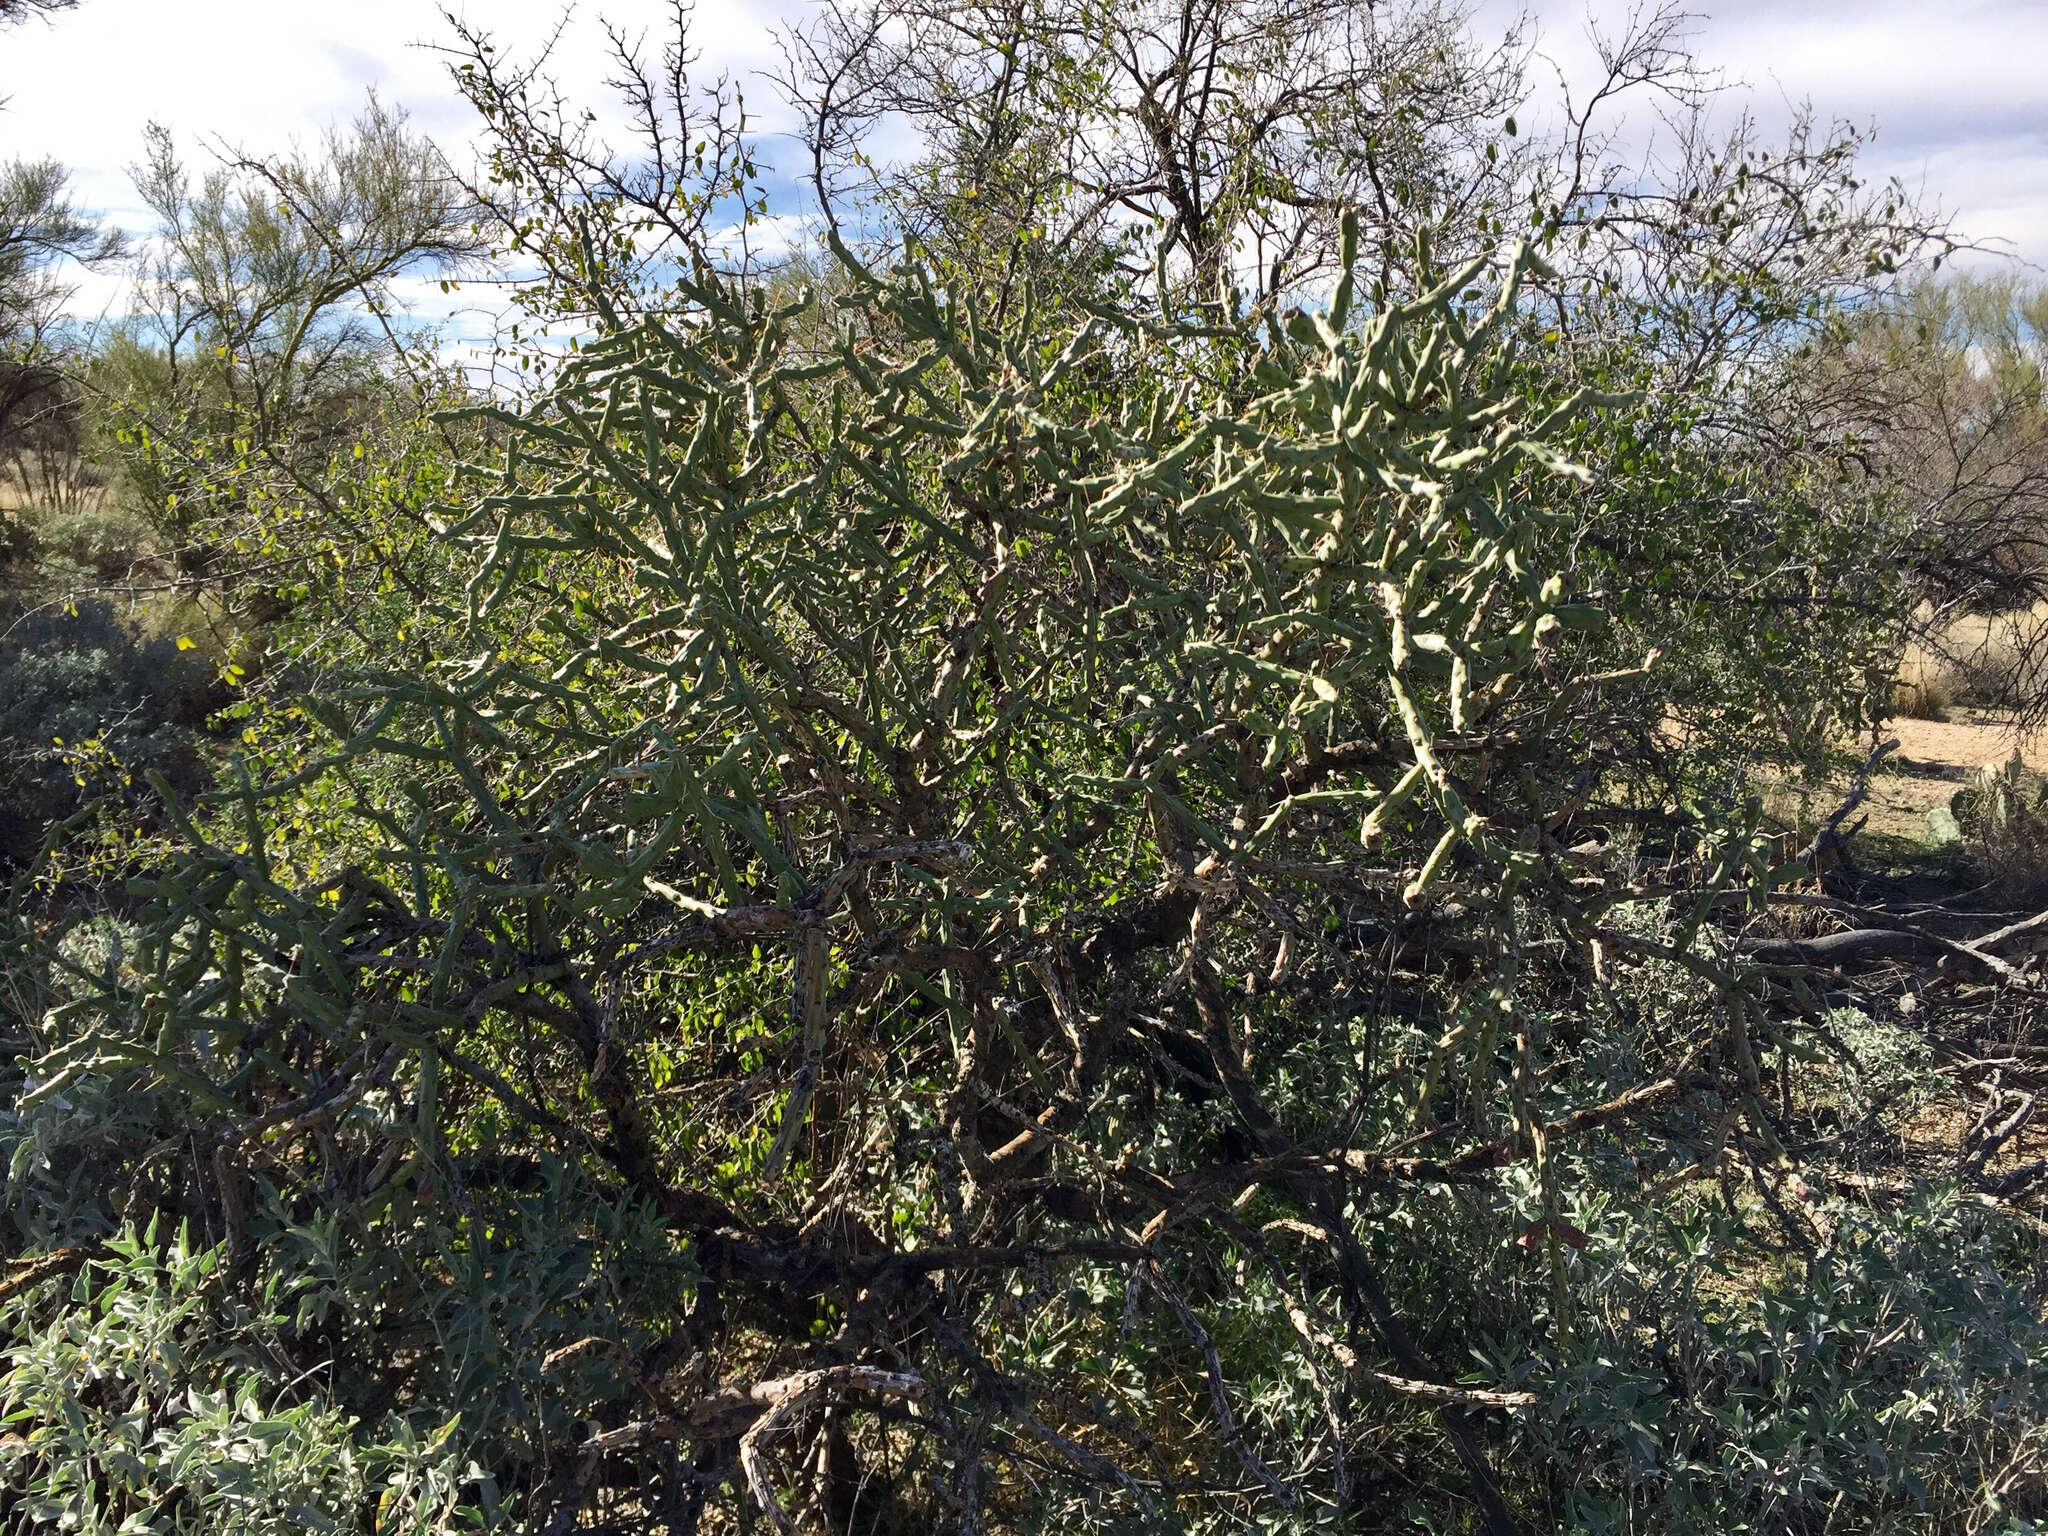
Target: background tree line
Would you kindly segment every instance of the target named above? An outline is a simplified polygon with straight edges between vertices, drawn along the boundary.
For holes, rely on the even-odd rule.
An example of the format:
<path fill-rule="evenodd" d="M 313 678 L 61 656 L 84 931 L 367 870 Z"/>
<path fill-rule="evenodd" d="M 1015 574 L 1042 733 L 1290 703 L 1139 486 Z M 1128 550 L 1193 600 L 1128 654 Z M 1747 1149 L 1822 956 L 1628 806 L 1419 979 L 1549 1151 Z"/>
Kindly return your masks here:
<path fill-rule="evenodd" d="M 310 151 L 190 168 L 167 129 L 143 146 L 134 304 L 96 335 L 64 324 L 63 263 L 124 259 L 51 163 L 0 174 L 0 450 L 8 467 L 4 797 L 7 1226 L 0 1474 L 14 1526 L 114 1530 L 1969 1530 L 2027 1531 L 2046 1502 L 2033 1119 L 2039 1054 L 2036 892 L 2018 880 L 1934 891 L 1858 870 L 1852 819 L 1882 750 L 1805 826 L 1765 818 L 1756 785 L 1826 783 L 1896 708 L 1902 656 L 1999 633 L 1982 698 L 2038 715 L 2043 300 L 2022 282 L 1937 275 L 1958 237 L 1858 171 L 1859 134 L 1806 113 L 1779 138 L 1717 120 L 1675 8 L 1640 13 L 1555 132 L 1529 133 L 1530 39 L 1488 39 L 1456 5 L 1223 0 L 925 8 L 825 0 L 781 39 L 793 140 L 758 144 L 731 82 L 696 83 L 684 11 L 654 52 L 613 36 L 627 143 L 608 143 L 533 55 L 451 22 L 451 74 L 483 123 L 479 162 L 460 168 L 381 103 Z M 455 368 L 402 300 L 410 281 L 491 276 L 516 305 L 491 381 Z M 1612 136 L 1616 103 L 1653 99 L 1671 124 L 1647 173 Z"/>

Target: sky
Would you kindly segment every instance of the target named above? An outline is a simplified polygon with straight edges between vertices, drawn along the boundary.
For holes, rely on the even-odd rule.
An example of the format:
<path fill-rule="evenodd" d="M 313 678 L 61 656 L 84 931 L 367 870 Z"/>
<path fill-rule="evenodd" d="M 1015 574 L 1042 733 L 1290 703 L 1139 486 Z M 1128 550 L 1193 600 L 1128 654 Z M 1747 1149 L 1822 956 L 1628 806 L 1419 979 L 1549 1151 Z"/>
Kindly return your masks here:
<path fill-rule="evenodd" d="M 424 0 L 83 0 L 76 10 L 0 33 L 0 155 L 56 156 L 72 167 L 82 201 L 132 230 L 147 232 L 128 174 L 150 120 L 173 127 L 196 167 L 215 146 L 261 155 L 315 139 L 327 124 L 352 116 L 372 88 L 447 146 L 467 142 L 473 119 L 449 85 L 440 45 L 450 36 L 440 5 Z M 1696 51 L 1730 83 L 1717 109 L 1729 114 L 1748 106 L 1768 128 L 1807 99 L 1824 115 L 1879 129 L 1865 167 L 1943 206 L 1971 238 L 2048 274 L 2048 0 L 1701 0 L 1689 29 Z M 780 117 L 762 72 L 776 62 L 772 24 L 799 13 L 805 0 L 697 0 L 693 33 L 706 73 L 723 69 L 742 81 L 758 120 L 773 131 Z M 584 0 L 557 61 L 564 86 L 597 97 L 604 71 L 592 22 L 599 12 L 628 29 L 664 36 L 669 0 Z M 1541 51 L 1570 79 L 1583 81 L 1592 64 L 1587 25 L 1619 26 L 1629 0 L 1531 0 Z M 561 12 L 560 0 L 451 0 L 451 8 L 518 48 L 543 38 Z M 106 276 L 81 291 L 82 307 L 118 308 L 119 281 Z M 1476 0 L 1482 27 L 1509 19 L 1515 0 Z M 1655 114 L 1639 105 L 1623 132 L 1648 132 Z"/>

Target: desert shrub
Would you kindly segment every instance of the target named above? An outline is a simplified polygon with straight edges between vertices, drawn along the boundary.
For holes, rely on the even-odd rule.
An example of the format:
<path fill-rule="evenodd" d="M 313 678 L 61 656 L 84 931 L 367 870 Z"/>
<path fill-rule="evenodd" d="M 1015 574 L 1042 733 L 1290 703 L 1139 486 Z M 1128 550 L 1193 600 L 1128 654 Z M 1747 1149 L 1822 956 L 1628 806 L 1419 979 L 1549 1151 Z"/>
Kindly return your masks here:
<path fill-rule="evenodd" d="M 2048 1384 L 2048 1338 L 2035 1297 L 2006 1277 L 2025 1264 L 2006 1223 L 1953 1192 L 1930 1187 L 1893 1212 L 1875 1212 L 1860 1199 L 1814 1197 L 1813 1214 L 1830 1235 L 1812 1254 L 1760 1259 L 1744 1219 L 1770 1220 L 1763 1210 L 1731 1211 L 1710 1194 L 1688 1209 L 1648 1211 L 1617 1198 L 1589 1225 L 1583 1336 L 1521 1377 L 1546 1393 L 1545 1407 L 1522 1420 L 1534 1454 L 1557 1460 L 1568 1488 L 1557 1528 L 1592 1531 L 2027 1529 L 2006 1517 L 2035 1509 L 2047 1421 L 2038 1408 Z"/>
<path fill-rule="evenodd" d="M 488 1477 L 463 1458 L 457 1423 L 416 1427 L 399 1417 L 370 1434 L 330 1405 L 319 1381 L 281 1373 L 279 1339 L 290 1329 L 291 1286 L 267 1288 L 255 1305 L 223 1310 L 211 1281 L 222 1260 L 221 1250 L 159 1240 L 154 1228 L 112 1235 L 78 1271 L 34 1285 L 7 1305 L 8 1337 L 0 1367 L 0 1484 L 7 1508 L 0 1525 L 9 1532 L 58 1529 L 96 1536 L 147 1530 L 182 1536 L 231 1531 L 271 1536 L 344 1528 L 372 1510 L 375 1530 L 416 1535 L 490 1527 Z"/>
<path fill-rule="evenodd" d="M 1899 676 L 1901 712 L 1910 713 L 1913 701 L 1926 697 L 1938 708 L 1960 705 L 1989 710 L 2024 713 L 2042 694 L 2042 636 L 2048 633 L 2048 603 L 1983 613 L 1968 612 L 1940 621 L 1923 605 L 1912 617 L 1918 636 L 1903 654 Z"/>
<path fill-rule="evenodd" d="M 189 792 L 206 778 L 197 734 L 212 702 L 212 669 L 168 637 L 145 641 L 101 599 L 16 615 L 8 626 L 6 650 L 0 653 L 0 863 L 15 865 L 39 844 L 47 825 L 79 806 L 89 793 L 108 791 L 138 805 L 149 792 L 142 776 L 153 771 Z"/>
<path fill-rule="evenodd" d="M 33 564 L 37 586 L 59 591 L 129 574 L 156 550 L 156 536 L 147 519 L 127 506 L 102 497 L 76 507 L 60 510 L 29 508 L 22 517 L 24 547 L 16 558 L 21 564 Z"/>
<path fill-rule="evenodd" d="M 1603 618 L 1541 564 L 1583 475 L 1538 432 L 1594 405 L 1541 399 L 1514 362 L 1516 266 L 1466 269 L 1415 302 L 1242 333 L 1148 311 L 1090 317 L 1059 343 L 964 312 L 917 267 L 879 275 L 842 250 L 836 353 L 793 352 L 814 301 L 699 272 L 675 291 L 693 320 L 610 320 L 528 404 L 480 407 L 491 450 L 445 528 L 474 575 L 427 613 L 464 661 L 355 670 L 321 691 L 253 713 L 225 787 L 173 806 L 179 843 L 140 883 L 137 921 L 43 944 L 44 991 L 11 1130 L 23 1242 L 92 1241 L 144 1209 L 210 1222 L 225 1244 L 220 1303 L 270 1275 L 294 1308 L 278 1345 L 348 1419 L 450 1421 L 518 1520 L 808 1509 L 837 1528 L 1148 1526 L 1335 1521 L 1371 1528 L 1377 1488 L 1401 1480 L 1419 1522 L 1626 1510 L 1675 1531 L 1702 1508 L 1747 1521 L 1810 1498 L 1802 1450 L 1736 1480 L 1700 1480 L 1720 1421 L 1677 1414 L 1642 1443 L 1590 1412 L 1585 1371 L 1646 1372 L 1638 1335 L 1704 1286 L 1705 1269 L 1641 1264 L 1640 1295 L 1602 1299 L 1601 1246 L 1694 1219 L 1644 1190 L 1721 1134 L 1760 1158 L 1784 1133 L 1762 1099 L 1776 1028 L 1703 921 L 1717 899 L 1764 890 L 1774 873 L 1756 805 L 1728 796 L 1654 824 L 1660 877 L 1695 895 L 1646 901 L 1616 840 L 1550 841 L 1600 771 L 1623 802 L 1657 784 L 1661 694 L 1595 644 Z M 1802 1415 L 1832 1356 L 1736 1403 L 1758 1454 Z M 1706 1307 L 1685 1336 L 1718 1382 L 1766 1324 Z M 1830 1249 L 1785 1274 L 1765 1312 L 1839 1290 Z M 182 1137 L 211 1150 L 201 1184 L 174 1183 L 150 1154 Z M 1949 1285 L 1951 1272 L 1907 1254 L 1897 1285 Z M 1174 369 L 1230 378 L 1206 407 Z M 1557 1434 L 1529 1439 L 1530 1392 Z"/>

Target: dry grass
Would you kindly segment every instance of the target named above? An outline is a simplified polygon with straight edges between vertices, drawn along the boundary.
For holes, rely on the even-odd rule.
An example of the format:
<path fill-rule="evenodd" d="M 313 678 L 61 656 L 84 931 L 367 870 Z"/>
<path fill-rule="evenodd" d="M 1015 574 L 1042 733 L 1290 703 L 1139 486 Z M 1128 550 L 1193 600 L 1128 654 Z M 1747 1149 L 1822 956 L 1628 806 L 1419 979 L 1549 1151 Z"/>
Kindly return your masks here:
<path fill-rule="evenodd" d="M 104 485 L 82 483 L 68 487 L 55 497 L 25 484 L 18 476 L 0 473 L 0 516 L 34 516 L 54 511 L 89 514 L 107 511 L 111 502 L 111 494 Z M 60 504 L 52 508 L 52 500 Z"/>
<path fill-rule="evenodd" d="M 1902 661 L 1894 695 L 1896 712 L 1907 718 L 1941 720 L 1956 706 L 1999 707 L 2021 697 L 2039 695 L 2048 679 L 2048 602 L 2027 609 L 1998 614 L 1964 614 L 1951 621 L 1930 639 L 1913 643 Z"/>
<path fill-rule="evenodd" d="M 1944 721 L 1956 701 L 1958 682 L 1954 669 L 1942 659 L 1916 643 L 1902 660 L 1899 677 L 1894 687 L 1893 706 L 1899 716 L 1915 720 Z"/>

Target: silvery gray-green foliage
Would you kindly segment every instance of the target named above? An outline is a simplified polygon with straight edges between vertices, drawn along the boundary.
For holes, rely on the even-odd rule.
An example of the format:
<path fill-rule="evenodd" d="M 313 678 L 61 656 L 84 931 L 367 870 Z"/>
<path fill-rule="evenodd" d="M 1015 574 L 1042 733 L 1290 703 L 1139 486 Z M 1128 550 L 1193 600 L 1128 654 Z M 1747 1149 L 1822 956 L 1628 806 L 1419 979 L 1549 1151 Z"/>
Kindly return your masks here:
<path fill-rule="evenodd" d="M 1559 1458 L 1571 1528 L 1591 1531 L 1785 1529 L 1829 1518 L 1856 1530 L 2032 1530 L 2047 1429 L 2036 1407 L 2048 1366 L 2048 1337 L 2037 1301 L 2009 1278 L 2021 1262 L 2011 1227 L 1951 1189 L 1928 1186 L 1896 1213 L 1877 1214 L 1859 1198 L 1830 1199 L 1815 1206 L 1832 1240 L 1804 1265 L 1759 1267 L 1750 1235 L 1713 1206 L 1663 1213 L 1611 1207 L 1589 1273 L 1588 1308 L 1612 1319 L 1601 1352 L 1545 1362 L 1520 1378 L 1544 1390 L 1546 1409 L 1522 1422 L 1533 1454 Z"/>
<path fill-rule="evenodd" d="M 367 1435 L 326 1397 L 316 1377 L 291 1369 L 278 1338 L 289 1296 L 270 1289 L 237 1305 L 218 1293 L 219 1247 L 194 1247 L 186 1236 L 161 1244 L 153 1227 L 141 1234 L 131 1228 L 107 1240 L 76 1277 L 43 1282 L 71 1293 L 56 1311 L 17 1299 L 9 1305 L 9 1341 L 0 1365 L 0 1478 L 9 1490 L 6 1530 L 62 1529 L 86 1536 L 242 1532 L 268 1536 L 352 1528 L 368 1507 L 378 1532 L 437 1533 L 490 1526 L 477 1496 L 489 1479 L 462 1454 L 455 1418 L 423 1435 L 395 1415 L 381 1436 Z"/>

